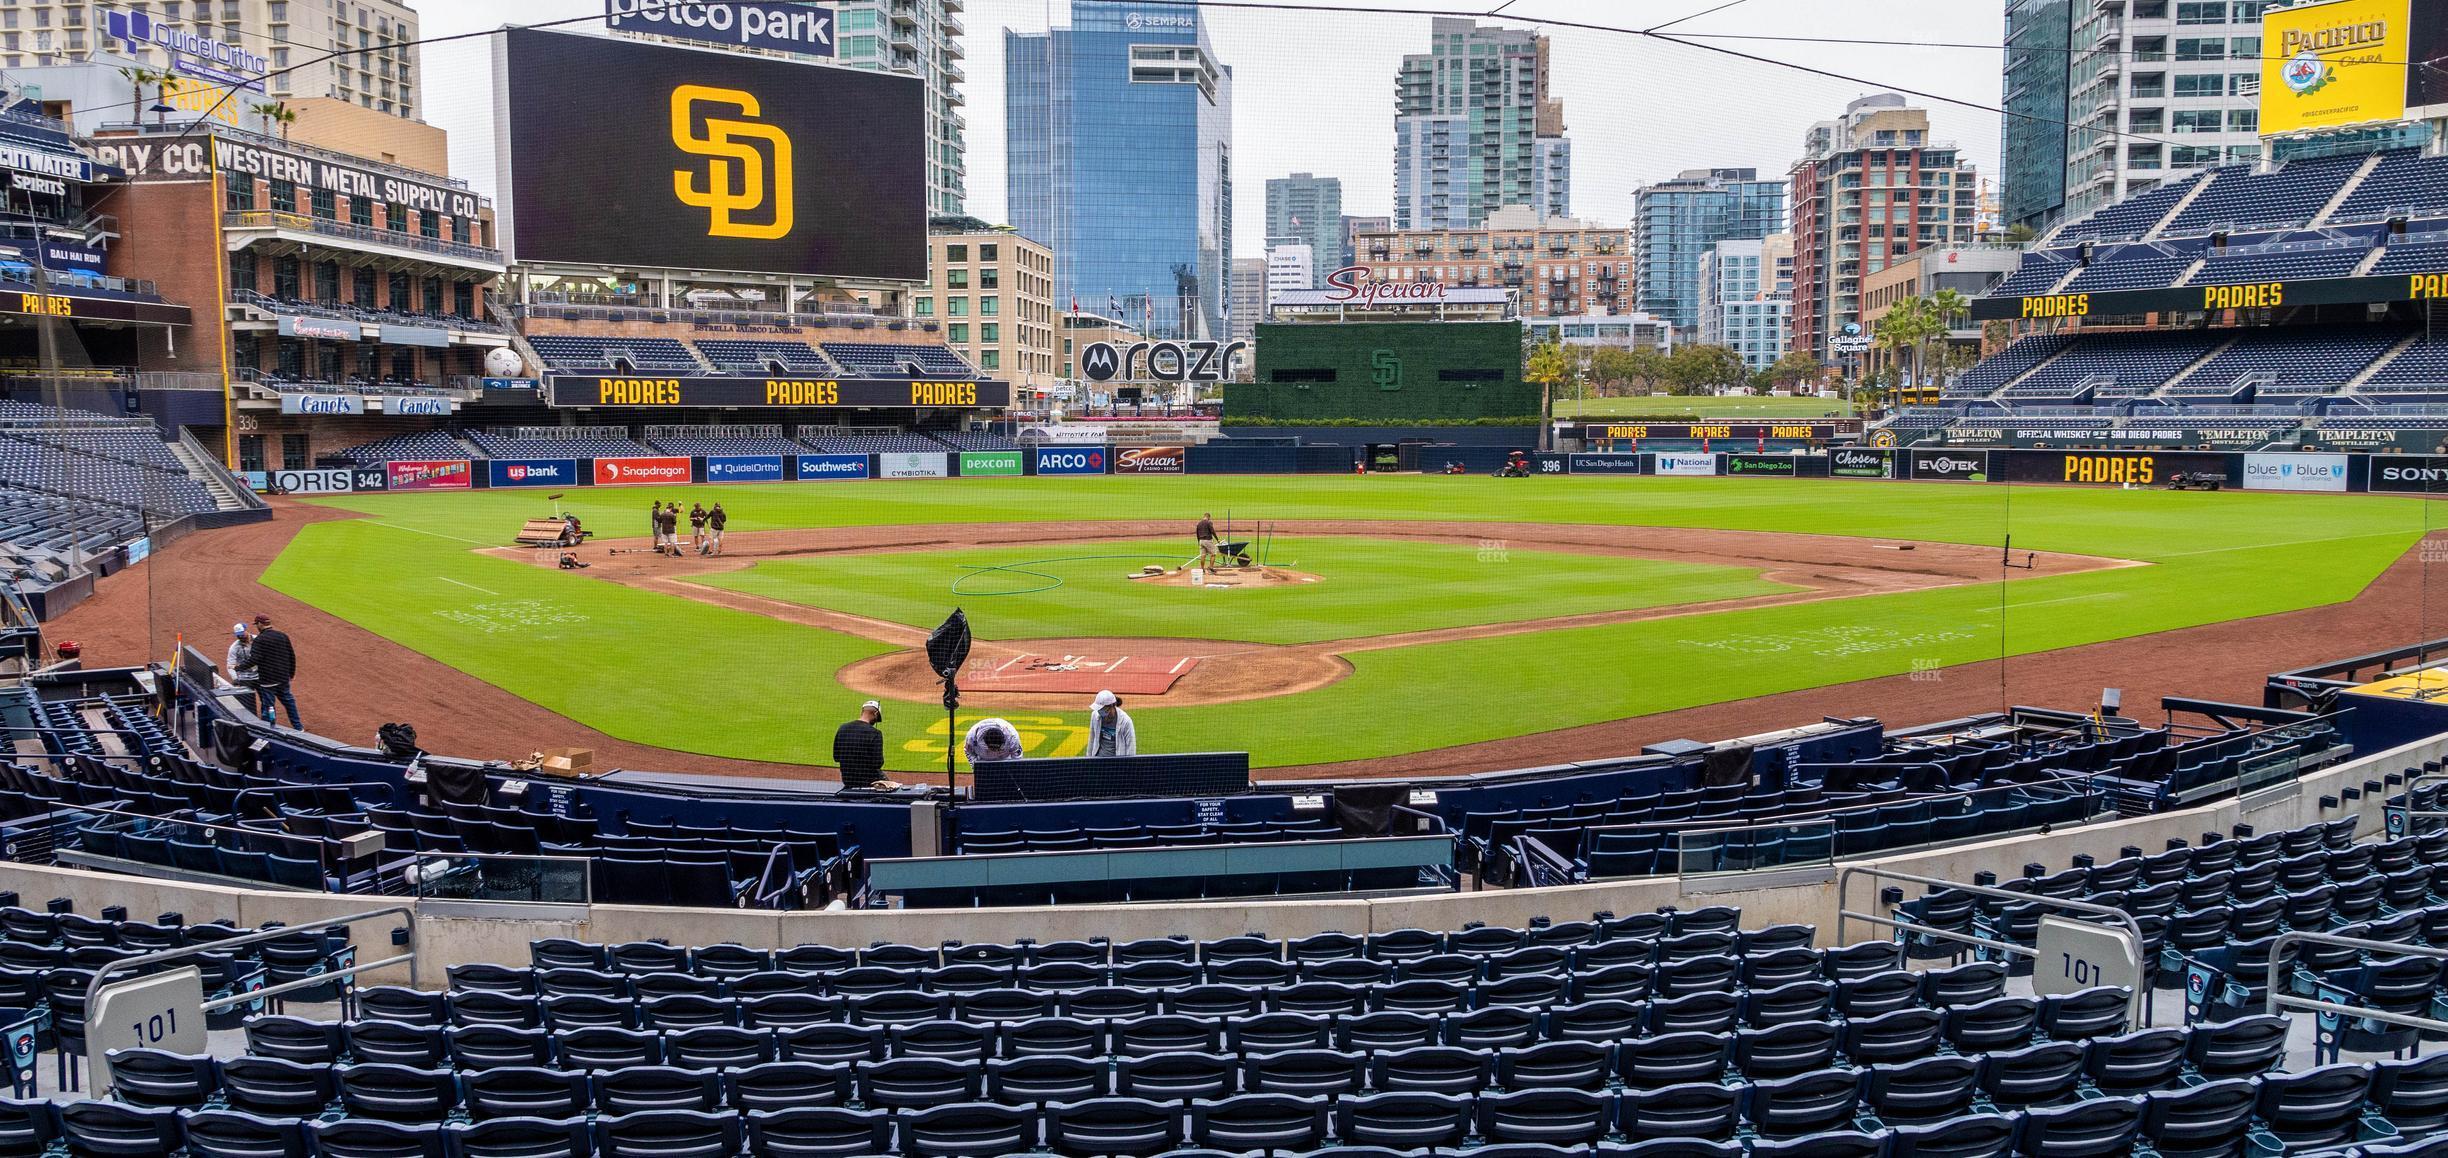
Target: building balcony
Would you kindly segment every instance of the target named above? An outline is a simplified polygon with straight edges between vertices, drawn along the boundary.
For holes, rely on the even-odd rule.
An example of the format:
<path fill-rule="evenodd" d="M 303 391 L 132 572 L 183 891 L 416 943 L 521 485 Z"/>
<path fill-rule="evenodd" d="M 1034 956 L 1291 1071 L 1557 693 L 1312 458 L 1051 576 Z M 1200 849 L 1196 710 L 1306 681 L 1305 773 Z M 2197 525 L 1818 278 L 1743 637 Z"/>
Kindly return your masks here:
<path fill-rule="evenodd" d="M 224 230 L 233 251 L 261 238 L 289 235 L 299 240 L 336 241 L 351 249 L 391 252 L 458 265 L 475 267 L 498 275 L 503 270 L 503 257 L 499 249 L 426 237 L 401 231 L 380 229 L 289 212 L 247 210 L 226 212 L 222 216 Z"/>

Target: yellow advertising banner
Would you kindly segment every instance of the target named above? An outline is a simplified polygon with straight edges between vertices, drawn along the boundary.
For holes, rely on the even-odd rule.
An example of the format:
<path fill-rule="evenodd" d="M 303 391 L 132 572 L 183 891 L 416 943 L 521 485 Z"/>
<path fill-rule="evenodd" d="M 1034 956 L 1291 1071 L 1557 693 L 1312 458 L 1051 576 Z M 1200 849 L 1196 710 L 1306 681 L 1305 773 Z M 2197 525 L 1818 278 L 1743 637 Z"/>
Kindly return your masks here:
<path fill-rule="evenodd" d="M 2262 39 L 2260 133 L 2269 135 L 2401 119 L 2406 109 L 2410 0 L 2334 0 L 2330 3 L 2264 10 Z"/>

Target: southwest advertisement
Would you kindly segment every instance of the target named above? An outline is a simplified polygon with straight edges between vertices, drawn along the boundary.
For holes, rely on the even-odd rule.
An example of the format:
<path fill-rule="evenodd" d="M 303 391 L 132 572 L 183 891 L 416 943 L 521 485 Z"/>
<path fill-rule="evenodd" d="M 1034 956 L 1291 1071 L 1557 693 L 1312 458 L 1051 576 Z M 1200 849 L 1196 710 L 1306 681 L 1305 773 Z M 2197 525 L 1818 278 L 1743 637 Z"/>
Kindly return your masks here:
<path fill-rule="evenodd" d="M 907 281 L 927 278 L 925 85 L 916 77 L 591 35 L 513 28 L 495 39 L 495 71 L 508 90 L 498 96 L 509 123 L 497 142 L 500 236 L 514 261 L 708 270 Z"/>
<path fill-rule="evenodd" d="M 864 480 L 870 477 L 870 459 L 864 454 L 797 455 L 795 476 L 798 481 Z"/>
<path fill-rule="evenodd" d="M 2259 131 L 2265 136 L 2401 119 L 2405 115 L 2409 88 L 2420 84 L 2407 64 L 2411 44 L 2409 0 L 2332 0 L 2328 3 L 2264 9 L 2262 19 Z"/>

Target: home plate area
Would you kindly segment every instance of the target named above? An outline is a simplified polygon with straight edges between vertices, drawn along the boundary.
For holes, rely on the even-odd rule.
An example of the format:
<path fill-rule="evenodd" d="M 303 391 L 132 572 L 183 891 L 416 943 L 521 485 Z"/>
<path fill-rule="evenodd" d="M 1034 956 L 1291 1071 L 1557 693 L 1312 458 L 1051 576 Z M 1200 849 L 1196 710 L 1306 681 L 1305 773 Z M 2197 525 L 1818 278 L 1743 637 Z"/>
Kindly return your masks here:
<path fill-rule="evenodd" d="M 1191 656 L 1134 654 L 1109 656 L 1021 653 L 994 664 L 974 666 L 961 674 L 959 682 L 963 691 L 982 692 L 1091 694 L 1104 689 L 1124 695 L 1162 695 L 1200 662 Z"/>

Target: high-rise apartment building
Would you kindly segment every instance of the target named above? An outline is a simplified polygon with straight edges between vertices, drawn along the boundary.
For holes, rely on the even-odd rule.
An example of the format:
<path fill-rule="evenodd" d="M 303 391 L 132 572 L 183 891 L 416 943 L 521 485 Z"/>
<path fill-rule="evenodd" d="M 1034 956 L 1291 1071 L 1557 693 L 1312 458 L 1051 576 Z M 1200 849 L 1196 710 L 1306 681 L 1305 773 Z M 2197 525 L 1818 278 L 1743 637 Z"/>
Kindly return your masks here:
<path fill-rule="evenodd" d="M 1295 173 L 1285 177 L 1266 180 L 1266 236 L 1270 239 L 1291 238 L 1310 246 L 1313 262 L 1309 284 L 1322 284 L 1326 276 L 1340 265 L 1344 239 L 1341 180 L 1333 177 L 1317 177 L 1308 173 Z"/>
<path fill-rule="evenodd" d="M 14 68 L 73 63 L 98 50 L 132 57 L 155 69 L 171 68 L 174 58 L 159 46 L 132 46 L 105 36 L 107 10 L 144 11 L 157 24 L 216 40 L 264 58 L 266 74 L 264 96 L 242 93 L 235 100 L 328 97 L 414 120 L 422 114 L 418 14 L 402 0 L 157 0 L 113 5 L 75 0 L 18 0 L 0 5 L 0 67 Z"/>
<path fill-rule="evenodd" d="M 2281 0 L 2007 0 L 2004 76 L 2003 221 L 2037 230 L 2083 215 L 2166 181 L 2213 165 L 2252 161 L 2259 156 L 2260 13 Z"/>
<path fill-rule="evenodd" d="M 964 25 L 960 19 L 966 0 L 834 0 L 836 53 L 834 64 L 915 75 L 925 82 L 928 130 L 928 210 L 932 216 L 951 216 L 965 213 L 965 124 L 961 91 Z"/>
<path fill-rule="evenodd" d="M 1975 175 L 1954 145 L 1931 140 L 1926 110 L 1909 107 L 1901 94 L 1881 93 L 1851 101 L 1842 118 L 1817 123 L 1807 132 L 1803 156 L 1789 172 L 1794 260 L 1791 348 L 1831 361 L 1830 340 L 1861 320 L 1861 280 L 1927 246 L 1970 243 L 1977 211 Z"/>
<path fill-rule="evenodd" d="M 1632 312 L 1631 263 L 1626 231 L 1570 219 L 1545 218 L 1517 206 L 1491 215 L 1484 229 L 1451 231 L 1390 231 L 1361 234 L 1357 262 L 1375 280 L 1432 281 L 1458 287 L 1505 287 L 1519 291 L 1518 312 L 1527 317 L 1624 314 Z"/>
<path fill-rule="evenodd" d="M 1230 275 L 1230 322 L 1227 333 L 1228 340 L 1247 341 L 1254 337 L 1256 325 L 1265 318 L 1269 299 L 1267 291 L 1268 259 L 1263 257 L 1233 259 Z"/>
<path fill-rule="evenodd" d="M 974 229 L 938 229 L 930 232 L 930 286 L 912 307 L 919 316 L 942 323 L 945 342 L 987 377 L 1008 380 L 1024 388 L 1042 388 L 1055 380 L 1058 334 L 1053 287 L 1053 257 L 1048 247 L 1008 230 Z"/>
<path fill-rule="evenodd" d="M 1397 82 L 1394 228 L 1401 230 L 1477 229 L 1499 207 L 1521 204 L 1550 217 L 1570 215 L 1570 149 L 1560 101 L 1549 98 L 1548 40 L 1533 31 L 1479 25 L 1469 19 L 1439 18 L 1433 21 L 1431 51 L 1405 56 Z"/>
<path fill-rule="evenodd" d="M 1761 180 L 1753 168 L 1689 169 L 1672 179 L 1636 190 L 1634 230 L 1637 308 L 1667 320 L 1688 336 L 1702 324 L 1701 261 L 1720 240 L 1757 239 L 1785 229 L 1786 181 L 1778 179 Z"/>
<path fill-rule="evenodd" d="M 1055 251 L 1057 297 L 1167 339 L 1215 338 L 1225 334 L 1232 244 L 1231 70 L 1216 59 L 1200 13 L 1189 6 L 1150 11 L 1119 0 L 1071 0 L 1069 25 L 1042 33 L 1005 32 L 1008 209 L 1013 225 Z"/>
<path fill-rule="evenodd" d="M 1790 329 L 1793 250 L 1791 234 L 1778 233 L 1762 239 L 1721 240 L 1702 256 L 1698 275 L 1701 298 L 1697 331 L 1700 343 L 1733 348 L 1753 371 L 1769 368 L 1784 353 Z"/>
<path fill-rule="evenodd" d="M 1339 268 L 1357 264 L 1360 255 L 1359 236 L 1366 233 L 1382 233 L 1392 230 L 1392 218 L 1388 216 L 1347 216 L 1343 218 Z"/>

